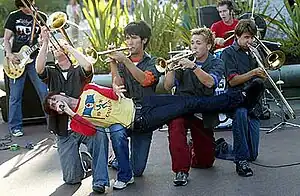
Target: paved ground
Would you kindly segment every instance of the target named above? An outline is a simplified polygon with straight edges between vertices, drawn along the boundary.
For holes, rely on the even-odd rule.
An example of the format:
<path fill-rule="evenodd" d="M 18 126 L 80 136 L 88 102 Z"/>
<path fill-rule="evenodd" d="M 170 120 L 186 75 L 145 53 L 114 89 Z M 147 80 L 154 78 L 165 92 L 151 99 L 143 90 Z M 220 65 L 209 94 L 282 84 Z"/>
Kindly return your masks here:
<path fill-rule="evenodd" d="M 255 173 L 253 177 L 247 178 L 243 178 L 236 175 L 234 166 L 232 162 L 220 160 L 216 160 L 214 167 L 208 170 L 192 169 L 190 173 L 190 183 L 185 187 L 174 187 L 172 184 L 173 175 L 170 168 L 170 159 L 168 148 L 167 133 L 156 131 L 153 140 L 148 165 L 143 177 L 134 179 L 136 183 L 121 191 L 114 191 L 108 189 L 106 195 L 125 196 L 153 196 L 169 196 L 178 195 L 183 196 L 216 195 L 226 195 L 230 196 L 239 195 L 255 196 L 276 195 L 282 196 L 295 195 L 300 195 L 300 172 L 299 165 L 281 168 L 267 168 L 255 165 L 252 165 Z M 75 186 L 65 185 L 61 177 L 61 172 L 58 157 L 56 150 L 53 146 L 54 137 L 46 131 L 45 125 L 27 125 L 25 128 L 25 136 L 21 138 L 13 138 L 13 143 L 24 145 L 29 142 L 37 144 L 33 150 L 22 149 L 17 151 L 0 151 L 0 195 L 7 196 L 21 195 L 36 196 L 42 196 L 46 195 L 57 196 L 61 196 L 75 195 L 80 196 L 93 195 L 91 187 L 91 177 L 85 179 L 81 185 Z M 299 144 L 300 133 L 300 129 L 296 128 L 286 128 L 277 131 L 271 134 L 266 135 L 264 131 L 261 132 L 261 138 L 260 155 L 257 162 L 266 165 L 279 165 L 300 162 Z M 231 133 L 228 131 L 216 131 L 216 138 L 224 137 L 231 141 Z M 272 117 L 271 120 L 263 121 L 262 127 L 272 127 L 274 122 L 277 122 L 278 118 Z M 7 132 L 7 123 L 0 123 L 0 138 L 4 137 Z M 298 115 L 300 115 L 300 102 L 298 101 L 292 105 L 296 110 Z M 115 171 L 109 170 L 112 179 L 115 175 Z"/>

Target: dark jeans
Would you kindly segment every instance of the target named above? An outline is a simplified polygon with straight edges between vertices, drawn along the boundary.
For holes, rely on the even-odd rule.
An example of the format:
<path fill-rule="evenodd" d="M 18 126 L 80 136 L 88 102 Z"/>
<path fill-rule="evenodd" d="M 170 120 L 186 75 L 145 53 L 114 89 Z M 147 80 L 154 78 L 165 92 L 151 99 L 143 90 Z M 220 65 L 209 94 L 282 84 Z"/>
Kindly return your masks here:
<path fill-rule="evenodd" d="M 248 114 L 248 110 L 245 108 L 238 108 L 235 113 L 233 120 L 232 128 L 233 136 L 233 153 L 235 157 L 234 161 L 237 162 L 241 160 L 247 160 L 252 161 L 256 160 L 257 156 L 258 156 L 259 138 L 259 133 L 260 121 L 257 117 L 253 117 L 249 115 Z"/>
<path fill-rule="evenodd" d="M 230 112 L 239 106 L 243 105 L 245 98 L 241 91 L 233 91 L 228 93 L 213 97 L 195 97 L 185 96 L 163 95 L 159 95 L 144 97 L 141 103 L 142 106 L 141 111 L 141 115 L 135 117 L 135 131 L 149 132 L 153 131 L 158 128 L 167 123 L 171 120 L 186 114 L 202 113 L 217 112 Z"/>

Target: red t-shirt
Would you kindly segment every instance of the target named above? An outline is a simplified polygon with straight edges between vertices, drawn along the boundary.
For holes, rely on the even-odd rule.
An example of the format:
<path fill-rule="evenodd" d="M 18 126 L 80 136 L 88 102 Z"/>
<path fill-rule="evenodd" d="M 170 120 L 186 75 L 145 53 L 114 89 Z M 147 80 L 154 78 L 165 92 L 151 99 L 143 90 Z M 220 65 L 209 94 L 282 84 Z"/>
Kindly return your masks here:
<path fill-rule="evenodd" d="M 222 20 L 217 22 L 213 24 L 212 24 L 211 28 L 212 32 L 215 32 L 215 36 L 216 38 L 218 37 L 225 38 L 225 34 L 226 32 L 234 30 L 236 25 L 237 25 L 238 21 L 237 19 L 233 19 L 233 23 L 232 25 L 228 25 L 223 22 Z M 223 48 L 232 44 L 234 40 L 234 38 L 231 39 L 224 43 L 224 46 L 222 46 L 216 45 L 216 49 Z"/>

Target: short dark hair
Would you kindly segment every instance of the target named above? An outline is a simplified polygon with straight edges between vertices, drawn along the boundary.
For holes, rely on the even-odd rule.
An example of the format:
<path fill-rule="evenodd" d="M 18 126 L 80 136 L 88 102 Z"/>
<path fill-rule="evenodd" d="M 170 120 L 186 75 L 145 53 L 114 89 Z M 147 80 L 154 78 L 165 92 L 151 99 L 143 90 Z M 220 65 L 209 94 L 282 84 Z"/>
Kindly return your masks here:
<path fill-rule="evenodd" d="M 234 9 L 234 8 L 233 4 L 231 0 L 221 0 L 217 3 L 217 7 L 227 5 L 227 8 L 230 10 L 228 11 L 233 11 Z"/>
<path fill-rule="evenodd" d="M 255 36 L 257 33 L 257 28 L 255 23 L 254 20 L 250 19 L 240 19 L 236 27 L 235 28 L 235 35 L 239 36 L 239 37 L 244 33 L 249 33 L 253 36 Z"/>
<path fill-rule="evenodd" d="M 147 38 L 147 42 L 144 45 L 144 50 L 149 42 L 151 35 L 151 29 L 149 25 L 144 21 L 140 21 L 138 22 L 132 22 L 127 25 L 124 30 L 125 36 L 128 35 L 136 35 L 140 37 L 141 37 L 142 40 L 146 38 Z"/>
<path fill-rule="evenodd" d="M 50 108 L 50 105 L 48 100 L 52 97 L 52 96 L 57 95 L 61 93 L 55 91 L 53 92 L 49 92 L 47 96 L 44 98 L 43 103 L 43 108 L 45 113 L 51 115 L 49 116 L 53 116 L 58 115 L 58 112 Z"/>
<path fill-rule="evenodd" d="M 15 6 L 18 8 L 25 7 L 25 6 L 21 0 L 15 0 Z M 29 8 L 30 6 L 30 2 L 31 4 L 35 1 L 33 0 L 24 0 L 24 1 Z"/>

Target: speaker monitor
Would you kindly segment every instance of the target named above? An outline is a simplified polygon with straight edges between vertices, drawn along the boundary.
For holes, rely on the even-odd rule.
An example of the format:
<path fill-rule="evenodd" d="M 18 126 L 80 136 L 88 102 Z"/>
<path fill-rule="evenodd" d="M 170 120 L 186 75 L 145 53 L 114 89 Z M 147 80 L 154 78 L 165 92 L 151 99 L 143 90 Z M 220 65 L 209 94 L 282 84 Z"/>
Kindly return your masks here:
<path fill-rule="evenodd" d="M 203 27 L 204 26 L 208 28 L 210 28 L 212 24 L 220 20 L 221 20 L 217 9 L 216 6 L 210 5 L 208 6 L 198 7 L 197 10 L 197 22 L 199 27 Z"/>

